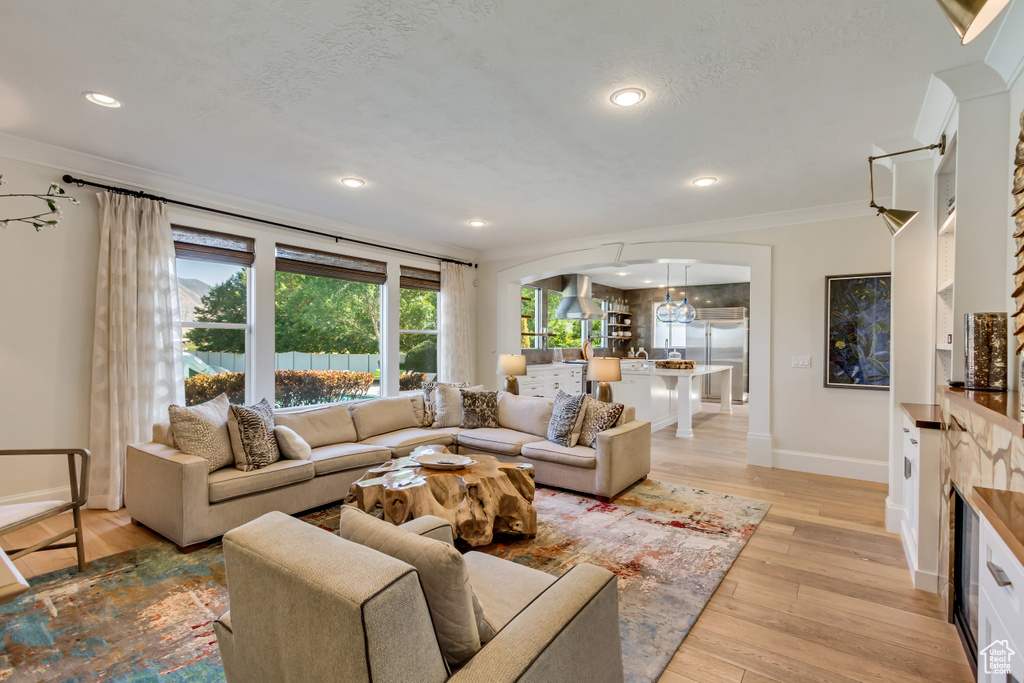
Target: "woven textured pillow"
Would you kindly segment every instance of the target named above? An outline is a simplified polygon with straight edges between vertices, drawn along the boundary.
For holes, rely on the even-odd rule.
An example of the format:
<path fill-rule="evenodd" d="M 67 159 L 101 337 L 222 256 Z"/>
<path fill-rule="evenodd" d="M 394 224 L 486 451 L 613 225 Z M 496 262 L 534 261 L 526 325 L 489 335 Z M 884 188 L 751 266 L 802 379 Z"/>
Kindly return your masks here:
<path fill-rule="evenodd" d="M 554 400 L 552 415 L 548 428 L 547 441 L 566 447 L 571 447 L 573 432 L 582 409 L 585 396 L 584 394 L 569 394 L 559 389 Z"/>
<path fill-rule="evenodd" d="M 171 429 L 175 435 L 174 442 L 179 450 L 186 454 L 201 457 L 208 461 L 208 473 L 235 463 L 228 427 L 229 411 L 229 402 L 226 394 L 222 394 L 214 399 L 196 406 L 186 407 L 171 405 L 168 410 Z"/>
<path fill-rule="evenodd" d="M 469 382 L 446 383 L 431 381 L 422 383 L 423 396 L 424 402 L 424 409 L 422 419 L 422 427 L 432 427 L 435 420 L 436 410 L 436 395 L 435 390 L 438 385 L 442 385 L 461 388 L 469 387 Z"/>
<path fill-rule="evenodd" d="M 497 392 L 489 391 L 473 391 L 466 389 L 461 389 L 462 411 L 462 420 L 460 426 L 465 429 L 486 428 L 498 428 L 498 409 Z"/>
<path fill-rule="evenodd" d="M 459 427 L 462 422 L 462 389 L 445 384 L 438 384 L 434 390 L 436 410 L 432 427 L 436 429 L 440 428 Z M 483 385 L 466 388 L 470 391 L 483 391 Z"/>
<path fill-rule="evenodd" d="M 606 403 L 592 398 L 588 396 L 585 405 L 585 413 L 579 445 L 595 448 L 599 432 L 612 428 L 616 423 L 624 410 L 624 405 L 619 403 Z"/>
<path fill-rule="evenodd" d="M 274 431 L 273 409 L 267 400 L 263 399 L 260 403 L 250 406 L 231 406 L 228 424 L 236 468 L 243 471 L 250 471 L 263 468 L 281 459 Z"/>

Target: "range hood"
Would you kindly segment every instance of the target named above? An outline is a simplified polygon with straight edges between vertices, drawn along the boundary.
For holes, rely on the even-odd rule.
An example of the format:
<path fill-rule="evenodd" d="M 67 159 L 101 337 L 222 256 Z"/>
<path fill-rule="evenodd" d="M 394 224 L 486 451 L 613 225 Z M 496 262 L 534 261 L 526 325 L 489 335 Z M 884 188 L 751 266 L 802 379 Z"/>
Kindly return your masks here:
<path fill-rule="evenodd" d="M 554 319 L 583 320 L 598 320 L 606 318 L 606 314 L 591 297 L 591 282 L 588 276 L 578 274 L 566 276 L 568 281 L 562 293 L 562 298 Z"/>

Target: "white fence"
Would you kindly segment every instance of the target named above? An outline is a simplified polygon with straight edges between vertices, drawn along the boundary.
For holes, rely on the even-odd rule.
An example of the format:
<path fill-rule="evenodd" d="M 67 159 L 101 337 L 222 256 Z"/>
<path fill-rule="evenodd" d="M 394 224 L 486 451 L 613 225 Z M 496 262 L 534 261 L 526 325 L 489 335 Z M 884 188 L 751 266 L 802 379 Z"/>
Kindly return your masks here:
<path fill-rule="evenodd" d="M 381 354 L 316 354 L 293 352 L 276 354 L 275 369 L 280 370 L 349 370 L 375 373 L 379 368 Z M 196 357 L 211 366 L 223 368 L 230 372 L 245 372 L 245 354 L 210 352 L 193 352 Z"/>

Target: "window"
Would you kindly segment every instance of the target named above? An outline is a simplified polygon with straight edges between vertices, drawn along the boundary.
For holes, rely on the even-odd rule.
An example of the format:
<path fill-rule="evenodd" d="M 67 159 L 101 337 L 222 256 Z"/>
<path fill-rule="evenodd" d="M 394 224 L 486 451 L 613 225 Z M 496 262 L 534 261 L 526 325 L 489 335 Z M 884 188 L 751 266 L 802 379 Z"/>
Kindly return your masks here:
<path fill-rule="evenodd" d="M 685 349 L 687 336 L 688 324 L 676 322 L 670 323 L 661 322 L 657 317 L 657 308 L 664 302 L 655 302 L 651 304 L 652 308 L 652 319 L 654 327 L 653 343 L 652 348 Z"/>
<path fill-rule="evenodd" d="M 521 328 L 522 332 L 521 349 L 540 349 L 542 337 L 538 336 L 539 311 L 538 302 L 540 298 L 540 290 L 534 287 L 524 286 L 521 290 Z"/>
<path fill-rule="evenodd" d="M 278 244 L 275 280 L 275 402 L 278 407 L 284 407 L 350 400 L 380 395 L 381 335 L 381 286 L 387 279 L 386 263 Z"/>
<path fill-rule="evenodd" d="M 582 320 L 559 320 L 555 318 L 556 313 L 562 298 L 562 293 L 554 291 L 546 290 L 547 300 L 546 308 L 547 316 L 547 348 L 580 348 L 582 344 Z"/>
<path fill-rule="evenodd" d="M 437 371 L 437 300 L 440 284 L 440 272 L 402 266 L 400 281 L 399 337 L 400 363 L 399 391 L 419 390 L 423 382 L 435 380 Z"/>
<path fill-rule="evenodd" d="M 587 336 L 592 341 L 594 348 L 602 348 L 608 345 L 608 341 L 605 335 L 609 334 L 606 331 L 605 320 L 592 320 L 586 322 L 588 329 Z M 608 309 L 608 300 L 594 299 L 600 308 L 607 313 Z"/>
<path fill-rule="evenodd" d="M 194 405 L 214 398 L 226 392 L 231 403 L 240 404 L 246 401 L 246 362 L 250 336 L 248 278 L 254 255 L 254 240 L 176 225 L 171 227 L 175 243 L 179 298 L 180 327 L 182 331 L 186 405 Z"/>

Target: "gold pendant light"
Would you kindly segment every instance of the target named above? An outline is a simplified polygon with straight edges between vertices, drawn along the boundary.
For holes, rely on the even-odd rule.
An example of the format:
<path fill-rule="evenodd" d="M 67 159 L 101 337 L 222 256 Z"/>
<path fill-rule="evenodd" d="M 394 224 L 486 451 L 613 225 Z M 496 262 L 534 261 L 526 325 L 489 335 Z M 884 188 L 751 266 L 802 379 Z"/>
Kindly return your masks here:
<path fill-rule="evenodd" d="M 1008 4 L 1011 0 L 937 0 L 960 37 L 963 46 L 970 42 L 986 29 Z"/>

